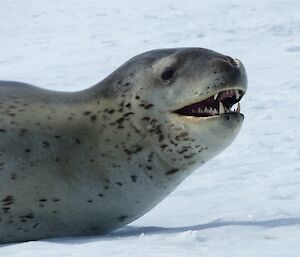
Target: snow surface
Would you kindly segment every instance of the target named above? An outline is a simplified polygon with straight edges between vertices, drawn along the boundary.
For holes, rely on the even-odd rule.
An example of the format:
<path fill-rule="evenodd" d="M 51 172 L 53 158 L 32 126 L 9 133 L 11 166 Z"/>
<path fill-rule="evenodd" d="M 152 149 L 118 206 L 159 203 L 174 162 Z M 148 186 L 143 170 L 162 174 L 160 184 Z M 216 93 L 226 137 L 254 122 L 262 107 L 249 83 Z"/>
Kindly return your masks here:
<path fill-rule="evenodd" d="M 273 0 L 250 1 L 217 0 L 213 1 L 179 0 L 116 1 L 84 0 L 0 0 L 0 79 L 21 81 L 53 89 L 73 90 L 85 88 L 98 82 L 129 58 L 141 52 L 157 48 L 198 46 L 209 48 L 241 59 L 246 67 L 249 80 L 249 89 L 242 102 L 242 110 L 246 117 L 241 133 L 230 148 L 202 167 L 187 179 L 167 198 L 152 211 L 123 229 L 104 236 L 53 239 L 0 246 L 0 257 L 45 257 L 152 256 L 259 257 L 300 257 L 300 115 L 299 111 L 300 83 L 300 0 L 277 1 Z"/>

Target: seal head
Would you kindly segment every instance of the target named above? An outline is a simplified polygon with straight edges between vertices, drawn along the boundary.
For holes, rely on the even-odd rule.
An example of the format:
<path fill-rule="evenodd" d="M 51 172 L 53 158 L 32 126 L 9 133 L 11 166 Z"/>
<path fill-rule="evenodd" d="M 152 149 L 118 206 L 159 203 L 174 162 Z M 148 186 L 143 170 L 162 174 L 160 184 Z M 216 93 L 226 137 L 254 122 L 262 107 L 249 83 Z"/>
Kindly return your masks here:
<path fill-rule="evenodd" d="M 132 58 L 104 81 L 104 85 L 97 85 L 103 94 L 116 103 L 122 95 L 130 103 L 131 111 L 135 114 L 126 119 L 129 125 L 142 133 L 137 142 L 143 141 L 155 148 L 155 153 L 160 156 L 171 170 L 177 170 L 178 174 L 187 175 L 190 168 L 194 169 L 193 164 L 199 165 L 210 159 L 229 145 L 235 138 L 241 126 L 244 116 L 240 112 L 240 106 L 239 102 L 247 90 L 247 78 L 243 64 L 239 61 L 207 49 L 197 48 L 183 48 L 181 49 L 167 49 L 150 51 Z M 107 83 L 107 81 L 114 81 L 114 83 Z"/>

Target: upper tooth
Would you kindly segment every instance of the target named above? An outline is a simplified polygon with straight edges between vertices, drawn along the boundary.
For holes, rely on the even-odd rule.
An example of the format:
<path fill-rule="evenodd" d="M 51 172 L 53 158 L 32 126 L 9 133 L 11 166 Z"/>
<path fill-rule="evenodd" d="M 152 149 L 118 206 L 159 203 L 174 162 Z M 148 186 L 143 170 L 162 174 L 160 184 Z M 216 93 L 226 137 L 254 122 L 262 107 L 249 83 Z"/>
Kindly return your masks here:
<path fill-rule="evenodd" d="M 208 113 L 209 111 L 210 110 L 206 107 L 205 106 L 204 112 Z"/>
<path fill-rule="evenodd" d="M 218 96 L 218 93 L 214 95 L 214 100 L 216 100 Z"/>
<path fill-rule="evenodd" d="M 240 103 L 238 101 L 237 112 L 240 112 L 241 107 L 240 109 Z"/>
<path fill-rule="evenodd" d="M 236 99 L 239 99 L 240 95 L 239 90 L 235 89 L 234 92 L 235 90 Z"/>
<path fill-rule="evenodd" d="M 224 114 L 225 112 L 224 107 L 222 102 L 219 102 L 219 114 Z"/>

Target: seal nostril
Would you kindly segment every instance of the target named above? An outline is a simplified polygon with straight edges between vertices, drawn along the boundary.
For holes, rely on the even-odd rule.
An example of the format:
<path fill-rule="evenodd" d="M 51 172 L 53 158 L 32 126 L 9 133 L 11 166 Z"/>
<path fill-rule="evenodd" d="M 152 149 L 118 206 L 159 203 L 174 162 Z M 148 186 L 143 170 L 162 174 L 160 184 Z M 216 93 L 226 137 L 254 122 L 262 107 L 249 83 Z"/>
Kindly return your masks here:
<path fill-rule="evenodd" d="M 237 64 L 235 60 L 229 56 L 226 56 L 225 60 L 229 63 L 235 67 L 237 67 Z"/>

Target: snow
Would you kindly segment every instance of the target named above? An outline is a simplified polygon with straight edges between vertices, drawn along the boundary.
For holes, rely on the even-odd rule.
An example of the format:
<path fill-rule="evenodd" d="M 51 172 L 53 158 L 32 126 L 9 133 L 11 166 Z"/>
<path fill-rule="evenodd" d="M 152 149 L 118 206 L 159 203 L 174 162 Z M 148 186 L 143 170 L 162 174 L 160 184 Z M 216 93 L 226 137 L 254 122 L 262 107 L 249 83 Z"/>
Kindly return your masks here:
<path fill-rule="evenodd" d="M 300 257 L 300 251 L 300 147 L 300 115 L 298 111 L 300 91 L 300 0 L 279 1 L 275 0 L 251 1 L 218 0 L 214 1 L 174 0 L 128 1 L 60 0 L 0 0 L 0 79 L 21 81 L 53 89 L 72 90 L 82 89 L 95 84 L 132 56 L 145 51 L 158 48 L 198 46 L 209 48 L 241 59 L 246 67 L 249 80 L 249 89 L 242 102 L 242 111 L 246 117 L 241 133 L 232 145 L 224 152 L 192 174 L 168 197 L 152 211 L 123 229 L 104 236 L 60 238 L 0 246 L 0 257 L 28 257 L 143 256 L 152 256 L 259 257 Z"/>

